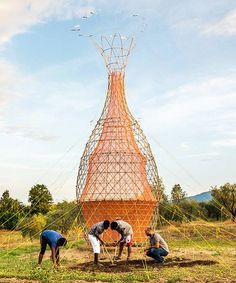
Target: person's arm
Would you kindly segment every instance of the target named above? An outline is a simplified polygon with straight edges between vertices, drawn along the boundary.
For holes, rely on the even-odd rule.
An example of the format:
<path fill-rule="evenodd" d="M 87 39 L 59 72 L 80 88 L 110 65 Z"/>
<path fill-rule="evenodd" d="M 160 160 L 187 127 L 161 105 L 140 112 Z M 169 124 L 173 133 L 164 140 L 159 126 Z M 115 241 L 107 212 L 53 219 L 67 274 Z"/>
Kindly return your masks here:
<path fill-rule="evenodd" d="M 99 240 L 102 245 L 104 245 L 104 244 L 103 240 L 99 237 L 99 234 L 96 227 L 94 234 L 95 237 Z"/>
<path fill-rule="evenodd" d="M 56 267 L 56 249 L 57 248 L 53 247 L 51 249 L 51 256 L 53 263 L 54 267 Z"/>
<path fill-rule="evenodd" d="M 57 247 L 56 250 L 56 257 L 55 255 L 56 259 L 56 262 L 57 266 L 60 266 L 60 260 L 59 247 Z"/>
<path fill-rule="evenodd" d="M 100 241 L 101 245 L 104 245 L 104 241 L 97 235 L 95 234 L 94 236 Z"/>
<path fill-rule="evenodd" d="M 121 237 L 117 243 L 118 244 L 123 240 L 125 235 L 124 236 L 124 231 L 123 229 L 120 233 L 121 235 Z"/>
<path fill-rule="evenodd" d="M 150 246 L 150 248 L 159 248 L 160 247 L 159 242 L 158 240 L 154 245 Z"/>
<path fill-rule="evenodd" d="M 150 245 L 150 248 L 159 248 L 160 246 L 158 237 L 157 237 L 155 233 L 154 237 L 155 241 L 154 245 Z"/>
<path fill-rule="evenodd" d="M 145 243 L 144 252 L 148 251 L 150 249 L 151 245 L 149 240 L 146 240 Z"/>

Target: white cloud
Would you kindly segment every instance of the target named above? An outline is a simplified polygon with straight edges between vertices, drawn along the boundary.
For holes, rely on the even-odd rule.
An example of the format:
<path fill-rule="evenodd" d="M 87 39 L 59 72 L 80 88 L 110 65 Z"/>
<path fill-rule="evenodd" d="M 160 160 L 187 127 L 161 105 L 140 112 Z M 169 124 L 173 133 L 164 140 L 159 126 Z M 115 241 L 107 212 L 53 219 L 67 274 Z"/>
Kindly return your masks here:
<path fill-rule="evenodd" d="M 201 153 L 197 153 L 186 155 L 185 158 L 194 158 L 199 157 L 207 159 L 212 159 L 210 158 L 214 159 L 220 155 L 220 153 L 218 152 L 199 152 Z"/>
<path fill-rule="evenodd" d="M 189 148 L 189 144 L 186 142 L 182 142 L 180 145 L 181 148 L 185 149 Z"/>
<path fill-rule="evenodd" d="M 233 10 L 225 15 L 222 19 L 217 22 L 206 25 L 204 29 L 202 30 L 202 34 L 211 35 L 222 35 L 231 36 L 236 35 L 236 10 Z"/>
<path fill-rule="evenodd" d="M 61 137 L 58 124 L 59 117 L 65 116 L 63 123 L 71 122 L 73 113 L 77 113 L 80 111 L 84 113 L 91 110 L 98 101 L 99 95 L 95 95 L 100 87 L 100 81 L 96 80 L 89 84 L 85 81 L 84 83 L 76 80 L 65 81 L 55 78 L 56 73 L 60 76 L 68 71 L 72 68 L 78 65 L 77 71 L 82 73 L 85 65 L 87 65 L 90 58 L 86 58 L 77 62 L 72 61 L 64 62 L 41 69 L 38 73 L 25 74 L 19 67 L 3 59 L 0 59 L 0 131 L 4 136 L 8 135 L 13 137 L 44 142 L 54 141 Z"/>
<path fill-rule="evenodd" d="M 218 128 L 221 122 L 229 126 L 233 122 L 230 117 L 235 113 L 236 105 L 236 73 L 228 74 L 223 77 L 210 78 L 188 84 L 183 85 L 158 97 L 151 99 L 147 102 L 142 110 L 142 115 L 146 121 L 152 121 L 153 124 L 151 128 L 155 129 L 158 124 L 158 129 L 169 129 L 186 125 L 196 124 L 204 127 L 212 121 L 217 121 Z"/>
<path fill-rule="evenodd" d="M 28 125 L 17 125 L 13 126 L 4 126 L 6 127 L 2 129 L 2 132 L 6 134 L 13 134 L 22 137 L 36 140 L 45 141 L 54 141 L 54 140 L 59 138 L 58 136 L 54 135 L 47 134 L 46 132 L 41 130 L 41 129 Z"/>
<path fill-rule="evenodd" d="M 218 146 L 227 147 L 235 147 L 236 145 L 236 138 L 229 138 L 225 139 L 219 140 L 212 142 L 213 147 L 214 146 Z"/>
<path fill-rule="evenodd" d="M 74 17 L 81 17 L 85 15 L 87 16 L 91 15 L 89 11 L 95 11 L 93 6 L 87 5 L 82 5 L 75 0 L 56 0 L 58 1 L 50 0 L 10 0 L 0 0 L 0 17 L 1 21 L 0 26 L 0 44 L 3 44 L 9 42 L 13 36 L 27 31 L 33 26 L 37 24 L 45 22 L 51 18 L 62 19 L 70 19 Z"/>
<path fill-rule="evenodd" d="M 189 19 L 178 20 L 172 24 L 172 27 L 183 31 L 192 30 L 199 30 L 202 26 L 202 19 L 200 18 L 187 18 Z"/>
<path fill-rule="evenodd" d="M 28 79 L 27 77 L 19 73 L 16 66 L 4 60 L 0 60 L 0 104 L 1 108 L 7 105 L 7 104 L 21 95 L 21 93 L 19 93 L 19 86 L 23 83 L 27 81 Z"/>
<path fill-rule="evenodd" d="M 2 134 L 28 139 L 45 142 L 57 140 L 61 135 L 60 124 L 72 122 L 74 114 L 82 113 L 87 116 L 87 112 L 93 112 L 95 107 L 100 104 L 99 95 L 96 95 L 101 84 L 100 80 L 96 80 L 89 84 L 71 80 L 73 81 L 66 82 L 52 79 L 52 75 L 60 71 L 60 69 L 69 68 L 66 63 L 42 70 L 37 74 L 31 74 L 31 77 L 24 74 L 20 74 L 19 70 L 13 65 L 5 61 L 0 61 L 0 71 L 3 75 L 0 78 L 0 130 Z M 87 120 L 91 119 L 91 115 Z"/>

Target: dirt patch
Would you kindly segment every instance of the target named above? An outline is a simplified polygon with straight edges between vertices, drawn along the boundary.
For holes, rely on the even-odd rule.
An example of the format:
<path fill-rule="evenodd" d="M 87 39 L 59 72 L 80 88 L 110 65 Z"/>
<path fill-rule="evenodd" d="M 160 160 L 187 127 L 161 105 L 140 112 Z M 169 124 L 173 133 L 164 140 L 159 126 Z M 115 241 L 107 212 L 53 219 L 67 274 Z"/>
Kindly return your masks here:
<path fill-rule="evenodd" d="M 84 263 L 82 263 L 74 265 L 68 267 L 69 269 L 94 272 L 95 270 L 99 270 L 99 272 L 114 273 L 123 273 L 146 269 L 165 268 L 177 266 L 180 267 L 192 267 L 196 265 L 213 265 L 218 263 L 217 261 L 209 260 L 201 260 L 181 259 L 170 258 L 166 260 L 164 264 L 159 264 L 152 260 L 144 260 L 136 259 L 128 261 L 117 261 L 115 266 L 111 266 L 111 262 L 105 261 L 107 262 L 102 262 L 102 266 L 94 266 L 93 262 L 92 261 Z"/>
<path fill-rule="evenodd" d="M 213 265 L 218 263 L 217 261 L 209 260 L 188 260 L 190 261 L 178 262 L 174 262 L 164 265 L 167 267 L 171 267 L 175 266 L 182 267 L 192 267 L 196 265 L 205 265 L 203 266 Z"/>

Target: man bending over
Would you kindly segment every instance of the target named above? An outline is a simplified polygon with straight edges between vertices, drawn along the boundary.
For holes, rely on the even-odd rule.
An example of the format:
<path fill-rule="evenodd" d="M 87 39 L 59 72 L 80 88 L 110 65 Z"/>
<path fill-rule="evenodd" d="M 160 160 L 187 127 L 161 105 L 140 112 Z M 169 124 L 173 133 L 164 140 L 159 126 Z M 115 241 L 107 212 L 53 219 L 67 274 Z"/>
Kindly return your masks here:
<path fill-rule="evenodd" d="M 57 232 L 53 230 L 44 230 L 41 235 L 40 238 L 41 249 L 39 255 L 38 260 L 38 264 L 40 268 L 45 251 L 46 251 L 47 243 L 50 247 L 51 251 L 51 258 L 53 262 L 54 267 L 59 266 L 60 259 L 59 254 L 59 247 L 61 246 L 65 246 L 67 242 L 67 241 L 62 235 Z"/>
<path fill-rule="evenodd" d="M 126 244 L 128 252 L 127 260 L 129 260 L 131 255 L 131 251 L 132 239 L 133 232 L 132 228 L 130 224 L 124 221 L 120 220 L 116 220 L 111 223 L 111 229 L 117 231 L 121 236 L 120 240 L 118 241 L 119 247 L 119 252 L 117 257 L 116 258 L 117 260 L 121 258 L 121 256 L 123 249 L 124 245 Z"/>
<path fill-rule="evenodd" d="M 98 256 L 100 253 L 100 242 L 103 246 L 104 244 L 104 243 L 100 236 L 104 231 L 105 230 L 109 228 L 110 224 L 111 223 L 107 220 L 101 222 L 99 222 L 93 225 L 90 230 L 88 236 L 92 246 L 94 254 L 94 264 L 99 265 Z"/>

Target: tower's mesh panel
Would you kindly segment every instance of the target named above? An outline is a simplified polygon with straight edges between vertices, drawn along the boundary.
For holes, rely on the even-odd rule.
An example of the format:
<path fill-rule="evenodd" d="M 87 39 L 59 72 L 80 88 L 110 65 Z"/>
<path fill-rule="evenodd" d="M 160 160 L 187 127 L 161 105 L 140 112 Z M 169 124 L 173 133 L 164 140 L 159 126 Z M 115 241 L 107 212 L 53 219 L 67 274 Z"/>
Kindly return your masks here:
<path fill-rule="evenodd" d="M 158 188 L 159 182 L 156 164 L 149 145 L 138 123 L 133 117 L 129 111 L 125 98 L 124 83 L 124 71 L 129 53 L 132 46 L 132 40 L 128 49 L 124 48 L 121 37 L 118 37 L 120 41 L 119 47 L 114 47 L 116 36 L 114 36 L 111 42 L 106 39 L 110 47 L 105 49 L 102 45 L 101 52 L 104 57 L 109 74 L 108 81 L 108 90 L 104 108 L 102 114 L 95 127 L 86 145 L 85 150 L 81 159 L 77 180 L 77 198 L 82 207 L 84 218 L 88 227 L 97 222 L 105 219 L 112 220 L 119 218 L 129 222 L 133 227 L 135 241 L 142 241 L 145 237 L 144 232 L 144 228 L 150 224 L 153 214 L 158 203 Z M 107 239 L 112 238 L 112 234 L 107 233 Z"/>

